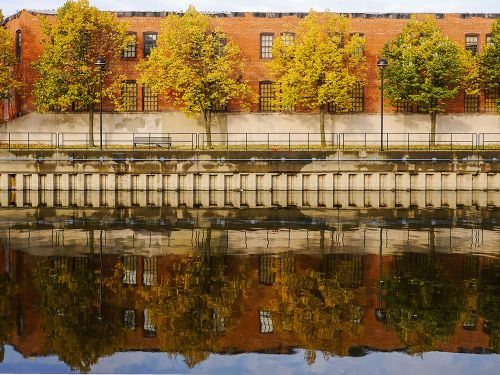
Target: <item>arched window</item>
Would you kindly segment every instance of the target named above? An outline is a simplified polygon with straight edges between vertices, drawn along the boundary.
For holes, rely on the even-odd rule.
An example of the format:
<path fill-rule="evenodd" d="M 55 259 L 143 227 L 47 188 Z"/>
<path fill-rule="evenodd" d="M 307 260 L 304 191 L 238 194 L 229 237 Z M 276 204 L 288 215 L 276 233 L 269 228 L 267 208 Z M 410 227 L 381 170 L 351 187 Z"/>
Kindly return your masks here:
<path fill-rule="evenodd" d="M 16 33 L 15 41 L 16 51 L 16 57 L 17 61 L 21 61 L 22 45 L 22 37 L 21 30 L 17 30 Z"/>

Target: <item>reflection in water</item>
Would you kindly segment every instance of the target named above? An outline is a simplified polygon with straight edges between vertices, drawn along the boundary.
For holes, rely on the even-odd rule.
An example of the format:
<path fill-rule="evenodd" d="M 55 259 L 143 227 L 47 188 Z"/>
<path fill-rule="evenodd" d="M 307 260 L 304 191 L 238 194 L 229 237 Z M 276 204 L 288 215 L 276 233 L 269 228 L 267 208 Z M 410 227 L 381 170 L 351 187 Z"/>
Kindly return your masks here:
<path fill-rule="evenodd" d="M 297 348 L 305 349 L 305 362 L 315 363 L 318 351 L 326 358 L 334 356 L 362 356 L 373 350 L 418 353 L 434 351 L 487 353 L 500 351 L 500 264 L 498 243 L 500 239 L 500 211 L 494 208 L 424 209 L 417 208 L 345 210 L 323 209 L 195 209 L 183 207 L 110 209 L 109 208 L 7 208 L 0 211 L 0 342 L 2 361 L 4 345 L 12 345 L 25 356 L 46 356 L 52 353 L 76 371 L 90 371 L 100 358 L 119 352 L 159 350 L 173 356 L 181 356 L 189 369 L 206 360 L 211 353 L 235 354 L 244 352 L 293 354 Z"/>

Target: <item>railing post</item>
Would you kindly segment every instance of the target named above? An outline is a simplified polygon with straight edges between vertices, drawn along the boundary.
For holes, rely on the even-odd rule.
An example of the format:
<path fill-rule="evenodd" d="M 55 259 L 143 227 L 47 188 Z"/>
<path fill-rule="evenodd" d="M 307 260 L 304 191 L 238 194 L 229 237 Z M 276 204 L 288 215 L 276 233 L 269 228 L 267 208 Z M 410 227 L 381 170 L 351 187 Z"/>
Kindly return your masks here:
<path fill-rule="evenodd" d="M 229 148 L 229 133 L 226 133 L 226 150 L 230 149 Z"/>
<path fill-rule="evenodd" d="M 309 152 L 310 142 L 310 133 L 307 133 L 307 149 Z"/>
<path fill-rule="evenodd" d="M 407 149 L 409 152 L 410 148 L 410 133 L 407 133 Z"/>
<path fill-rule="evenodd" d="M 8 134 L 8 148 L 10 151 L 11 146 L 11 142 L 10 131 Z"/>
<path fill-rule="evenodd" d="M 450 150 L 453 151 L 453 133 L 450 133 Z"/>
<path fill-rule="evenodd" d="M 367 133 L 364 133 L 364 147 L 366 151 L 367 145 Z"/>
<path fill-rule="evenodd" d="M 150 150 L 151 148 L 151 133 L 148 133 L 148 144 Z"/>
<path fill-rule="evenodd" d="M 386 150 L 388 150 L 389 142 L 389 133 L 386 133 Z"/>
<path fill-rule="evenodd" d="M 248 133 L 245 133 L 245 149 L 247 152 L 248 148 Z"/>
<path fill-rule="evenodd" d="M 27 146 L 28 146 L 27 148 L 29 151 L 30 147 L 30 134 L 28 131 L 27 136 Z"/>
<path fill-rule="evenodd" d="M 289 148 L 287 149 L 291 150 L 291 133 L 288 133 L 288 142 Z"/>
<path fill-rule="evenodd" d="M 431 148 L 431 133 L 428 133 L 428 150 L 432 149 Z"/>
<path fill-rule="evenodd" d="M 270 148 L 269 140 L 270 138 L 270 133 L 267 133 L 267 150 L 271 149 Z"/>

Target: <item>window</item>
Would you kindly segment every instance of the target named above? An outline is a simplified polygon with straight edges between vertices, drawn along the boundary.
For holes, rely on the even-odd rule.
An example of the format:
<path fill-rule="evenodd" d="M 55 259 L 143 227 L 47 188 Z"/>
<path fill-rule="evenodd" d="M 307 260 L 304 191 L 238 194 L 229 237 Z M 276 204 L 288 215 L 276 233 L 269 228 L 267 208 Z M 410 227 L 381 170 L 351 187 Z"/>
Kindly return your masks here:
<path fill-rule="evenodd" d="M 217 112 L 226 112 L 227 110 L 227 103 L 223 104 L 214 104 L 212 107 L 212 111 Z"/>
<path fill-rule="evenodd" d="M 268 255 L 259 255 L 259 283 L 266 285 L 274 285 L 275 275 L 273 269 L 273 258 Z"/>
<path fill-rule="evenodd" d="M 361 83 L 357 83 L 355 87 L 351 91 L 352 107 L 347 111 L 350 113 L 358 113 L 364 111 L 364 88 Z M 335 103 L 328 103 L 327 109 L 329 113 L 333 113 L 338 112 Z"/>
<path fill-rule="evenodd" d="M 492 34 L 487 34 L 486 37 L 486 45 L 488 46 L 492 46 L 493 44 L 492 38 Z"/>
<path fill-rule="evenodd" d="M 21 62 L 22 48 L 22 35 L 21 30 L 17 30 L 16 33 L 15 41 L 16 53 L 16 57 L 17 61 Z"/>
<path fill-rule="evenodd" d="M 274 35 L 273 33 L 264 33 L 260 34 L 260 58 L 263 59 L 271 59 L 272 57 L 272 49 L 273 45 Z"/>
<path fill-rule="evenodd" d="M 158 268 L 158 260 L 156 257 L 152 258 L 143 257 L 143 267 L 142 284 L 145 286 L 152 286 L 157 284 Z"/>
<path fill-rule="evenodd" d="M 465 49 L 471 51 L 473 55 L 477 54 L 478 52 L 479 47 L 478 42 L 479 37 L 478 34 L 466 34 L 465 39 Z"/>
<path fill-rule="evenodd" d="M 74 101 L 72 104 L 72 111 L 75 112 L 83 112 L 87 111 L 88 106 L 84 103 L 79 101 Z"/>
<path fill-rule="evenodd" d="M 492 89 L 485 91 L 485 111 L 488 112 L 496 112 L 498 111 L 497 102 L 500 97 L 500 86 L 495 89 Z"/>
<path fill-rule="evenodd" d="M 127 256 L 123 257 L 123 268 L 124 272 L 122 280 L 123 284 L 128 285 L 137 285 L 137 257 L 135 256 Z"/>
<path fill-rule="evenodd" d="M 126 111 L 137 111 L 137 83 L 134 81 L 122 81 L 122 87 L 121 96 L 123 108 Z"/>
<path fill-rule="evenodd" d="M 416 107 L 412 101 L 407 99 L 408 100 L 399 100 L 396 104 L 396 109 L 398 113 L 412 113 L 416 112 Z"/>
<path fill-rule="evenodd" d="M 143 106 L 142 110 L 145 111 L 157 111 L 158 109 L 158 95 L 154 93 L 150 87 L 144 86 L 143 85 L 142 90 L 143 99 L 142 106 Z"/>
<path fill-rule="evenodd" d="M 260 98 L 259 103 L 259 111 L 273 111 L 273 102 L 275 98 L 274 84 L 270 81 L 264 81 L 259 83 L 259 94 Z"/>
<path fill-rule="evenodd" d="M 137 34 L 134 32 L 129 32 L 129 36 L 132 40 L 128 43 L 126 48 L 122 51 L 122 58 L 126 59 L 135 58 L 136 58 L 137 37 Z"/>
<path fill-rule="evenodd" d="M 363 47 L 361 46 L 355 50 L 353 54 L 360 55 L 364 53 Z M 363 33 L 359 33 L 355 32 L 350 34 L 350 39 L 352 39 L 352 37 L 356 35 L 364 39 L 364 35 Z"/>
<path fill-rule="evenodd" d="M 479 112 L 480 100 L 480 96 L 478 95 L 469 95 L 465 93 L 464 96 L 464 111 L 467 112 Z"/>
<path fill-rule="evenodd" d="M 287 46 L 292 45 L 295 39 L 295 34 L 291 32 L 285 32 L 280 34 L 284 45 Z"/>
<path fill-rule="evenodd" d="M 352 107 L 348 112 L 355 113 L 363 112 L 364 108 L 364 88 L 362 84 L 358 82 L 351 92 L 352 103 Z"/>
<path fill-rule="evenodd" d="M 148 57 L 151 53 L 151 49 L 156 47 L 157 39 L 157 33 L 155 32 L 147 32 L 143 34 L 144 52 L 144 57 Z"/>
<path fill-rule="evenodd" d="M 260 333 L 272 333 L 273 331 L 273 322 L 271 317 L 271 313 L 269 311 L 261 310 L 259 311 L 260 325 Z"/>
<path fill-rule="evenodd" d="M 156 335 L 156 330 L 151 320 L 150 319 L 150 314 L 149 309 L 144 309 L 143 315 L 144 313 L 143 333 L 144 337 L 155 337 Z"/>
<path fill-rule="evenodd" d="M 131 309 L 129 309 L 124 311 L 124 318 L 123 316 L 124 321 L 124 325 L 126 329 L 130 330 L 134 330 L 136 326 L 135 311 Z"/>

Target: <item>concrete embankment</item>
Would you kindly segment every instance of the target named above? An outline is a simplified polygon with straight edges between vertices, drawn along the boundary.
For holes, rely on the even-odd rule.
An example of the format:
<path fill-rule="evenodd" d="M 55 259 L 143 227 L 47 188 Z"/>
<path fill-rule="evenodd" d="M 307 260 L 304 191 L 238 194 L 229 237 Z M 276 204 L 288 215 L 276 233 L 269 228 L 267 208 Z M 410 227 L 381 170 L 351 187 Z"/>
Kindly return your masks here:
<path fill-rule="evenodd" d="M 413 190 L 417 191 L 462 190 L 500 190 L 500 153 L 496 151 L 341 151 L 168 151 L 160 149 L 110 150 L 41 150 L 21 150 L 0 152 L 0 190 L 97 190 L 101 191 L 132 190 L 242 191 L 370 191 Z"/>

